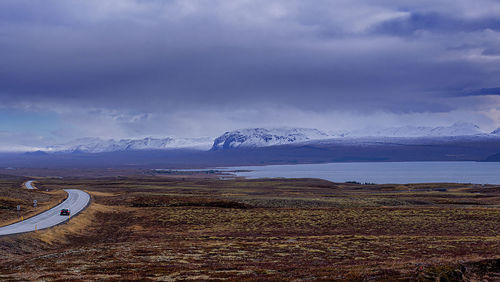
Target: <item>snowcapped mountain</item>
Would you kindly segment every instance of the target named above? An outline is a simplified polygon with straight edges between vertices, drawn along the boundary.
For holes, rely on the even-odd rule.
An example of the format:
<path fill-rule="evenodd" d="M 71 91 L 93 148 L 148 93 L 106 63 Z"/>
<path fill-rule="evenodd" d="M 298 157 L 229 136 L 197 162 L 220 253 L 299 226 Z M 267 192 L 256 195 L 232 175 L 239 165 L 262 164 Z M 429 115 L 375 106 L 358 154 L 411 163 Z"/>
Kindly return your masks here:
<path fill-rule="evenodd" d="M 148 137 L 143 139 L 125 139 L 117 140 L 111 139 L 107 140 L 103 140 L 99 138 L 86 138 L 78 139 L 68 144 L 52 146 L 47 149 L 47 151 L 58 152 L 73 152 L 96 153 L 118 151 L 141 150 L 151 150 L 174 149 L 189 148 L 203 150 L 209 149 L 212 143 L 212 138 L 207 137 L 193 138 L 173 138 L 169 137 L 165 138 L 156 138 Z"/>
<path fill-rule="evenodd" d="M 485 134 L 484 132 L 480 131 L 479 127 L 471 123 L 463 122 L 458 122 L 448 126 L 429 127 L 421 126 L 412 126 L 396 127 L 374 130 L 368 129 L 349 132 L 342 135 L 345 137 L 435 137 L 458 136 L 465 136 Z"/>
<path fill-rule="evenodd" d="M 215 139 L 212 148 L 212 150 L 226 149 L 244 147 L 264 147 L 276 145 L 281 145 L 295 143 L 331 138 L 331 136 L 323 132 L 316 129 L 302 128 L 274 128 L 270 129 L 260 128 L 250 128 L 246 129 L 243 129 L 227 132 Z"/>
<path fill-rule="evenodd" d="M 328 134 L 316 129 L 302 128 L 275 128 L 271 129 L 261 128 L 255 128 L 243 129 L 227 132 L 214 140 L 212 150 L 216 150 L 245 147 L 264 147 L 276 145 L 294 144 L 299 143 L 334 142 L 350 143 L 358 141 L 362 139 L 366 141 L 373 140 L 377 140 L 377 142 L 384 142 L 385 138 L 445 138 L 449 137 L 454 139 L 459 138 L 484 138 L 500 136 L 500 129 L 488 134 L 481 131 L 478 126 L 471 123 L 463 122 L 458 122 L 448 126 L 429 127 L 423 126 L 410 126 L 375 129 L 370 128 L 363 130 L 331 132 Z"/>
<path fill-rule="evenodd" d="M 208 137 L 192 138 L 156 138 L 150 137 L 139 139 L 104 140 L 99 138 L 84 138 L 65 144 L 47 147 L 44 151 L 49 152 L 71 152 L 94 153 L 139 150 L 162 150 L 187 148 L 201 150 L 216 150 L 236 148 L 265 147 L 290 144 L 328 142 L 347 144 L 376 141 L 381 144 L 393 141 L 389 139 L 398 138 L 411 139 L 422 138 L 445 139 L 449 137 L 453 139 L 458 138 L 462 139 L 467 138 L 479 139 L 490 138 L 500 138 L 500 128 L 488 134 L 480 131 L 478 126 L 471 123 L 460 122 L 447 126 L 432 127 L 418 126 L 409 126 L 380 129 L 369 128 L 364 130 L 344 131 L 332 132 L 328 134 L 317 129 L 305 128 L 250 128 L 231 131 L 225 133 L 214 140 Z"/>
<path fill-rule="evenodd" d="M 490 133 L 492 135 L 496 135 L 500 136 L 500 127 L 496 129 Z"/>

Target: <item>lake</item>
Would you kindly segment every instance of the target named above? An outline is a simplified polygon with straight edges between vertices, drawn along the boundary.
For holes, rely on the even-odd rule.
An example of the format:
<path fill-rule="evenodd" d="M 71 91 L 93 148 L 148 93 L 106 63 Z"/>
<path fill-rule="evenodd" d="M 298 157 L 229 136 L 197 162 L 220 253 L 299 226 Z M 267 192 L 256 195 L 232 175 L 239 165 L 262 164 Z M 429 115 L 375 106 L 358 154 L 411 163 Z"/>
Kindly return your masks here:
<path fill-rule="evenodd" d="M 472 183 L 481 184 L 500 184 L 500 162 L 357 162 L 355 163 L 338 163 L 283 165 L 257 166 L 229 167 L 223 170 L 250 170 L 242 172 L 236 172 L 235 175 L 250 178 L 272 178 L 276 177 L 297 178 L 319 178 L 335 182 L 357 181 L 363 183 L 367 182 L 380 184 L 387 183 L 411 183 L 434 182 Z"/>

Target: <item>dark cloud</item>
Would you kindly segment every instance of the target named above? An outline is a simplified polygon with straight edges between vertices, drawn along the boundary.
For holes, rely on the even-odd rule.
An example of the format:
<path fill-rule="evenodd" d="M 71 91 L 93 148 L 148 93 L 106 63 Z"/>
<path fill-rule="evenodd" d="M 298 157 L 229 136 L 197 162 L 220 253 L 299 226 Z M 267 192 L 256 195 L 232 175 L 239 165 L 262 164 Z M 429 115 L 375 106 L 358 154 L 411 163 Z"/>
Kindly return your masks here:
<path fill-rule="evenodd" d="M 422 13 L 416 12 L 411 14 L 407 17 L 394 19 L 383 22 L 373 28 L 373 31 L 376 32 L 400 36 L 414 36 L 417 31 L 429 31 L 443 33 L 471 32 L 478 31 L 482 31 L 486 29 L 496 30 L 500 30 L 500 20 L 498 17 L 476 18 L 468 19 L 460 18 L 456 18 L 451 15 L 441 14 L 436 12 L 428 13 Z"/>
<path fill-rule="evenodd" d="M 483 50 L 482 55 L 489 56 L 496 56 L 500 55 L 500 46 L 491 46 L 493 47 L 488 47 Z"/>
<path fill-rule="evenodd" d="M 0 2 L 0 102 L 4 105 L 32 104 L 105 109 L 131 113 L 160 113 L 164 111 L 200 111 L 258 107 L 262 105 L 280 105 L 306 111 L 384 111 L 396 113 L 431 112 L 447 112 L 459 109 L 456 103 L 448 103 L 446 99 L 463 96 L 465 89 L 478 89 L 499 84 L 500 70 L 497 55 L 500 4 L 495 1 L 481 0 L 472 4 L 468 1 L 325 1 L 111 1 L 40 1 L 6 0 Z"/>
<path fill-rule="evenodd" d="M 497 88 L 486 88 L 476 89 L 468 92 L 464 94 L 466 95 L 469 96 L 475 96 L 494 95 L 500 95 L 500 87 L 495 87 Z"/>

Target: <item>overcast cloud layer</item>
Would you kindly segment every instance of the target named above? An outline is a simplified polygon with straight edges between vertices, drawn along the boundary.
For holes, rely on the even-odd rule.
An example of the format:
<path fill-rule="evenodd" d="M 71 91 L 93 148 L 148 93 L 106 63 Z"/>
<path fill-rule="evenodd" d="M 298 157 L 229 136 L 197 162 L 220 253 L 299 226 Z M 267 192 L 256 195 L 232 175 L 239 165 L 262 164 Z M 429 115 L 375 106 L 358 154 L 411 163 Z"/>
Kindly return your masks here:
<path fill-rule="evenodd" d="M 447 125 L 456 121 L 473 121 L 487 131 L 500 125 L 500 2 L 492 0 L 450 0 L 384 1 L 360 0 L 330 1 L 256 0 L 252 1 L 130 0 L 102 1 L 98 0 L 70 1 L 2 0 L 0 4 L 0 113 L 2 144 L 35 144 L 88 136 L 111 138 L 154 136 L 215 136 L 227 130 L 243 127 L 293 126 L 312 127 L 329 130 L 406 125 Z M 25 122 L 18 122 L 17 128 L 5 125 L 17 115 L 26 115 Z M 34 120 L 45 124 L 42 131 L 32 124 Z"/>

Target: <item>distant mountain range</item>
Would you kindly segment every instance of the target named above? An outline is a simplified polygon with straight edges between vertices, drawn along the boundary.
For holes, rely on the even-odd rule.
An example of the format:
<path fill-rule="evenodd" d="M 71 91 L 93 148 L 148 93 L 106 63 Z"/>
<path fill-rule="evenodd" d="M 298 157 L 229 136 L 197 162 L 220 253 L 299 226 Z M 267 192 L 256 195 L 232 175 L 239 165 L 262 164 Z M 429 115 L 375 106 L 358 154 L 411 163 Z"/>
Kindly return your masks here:
<path fill-rule="evenodd" d="M 42 151 L 23 153 L 0 153 L 0 167 L 55 167 L 59 168 L 78 167 L 124 167 L 157 168 L 185 168 L 252 165 L 347 162 L 427 161 L 500 161 L 500 129 L 487 133 L 481 132 L 474 124 L 464 123 L 457 123 L 447 127 L 406 127 L 336 133 L 326 133 L 316 129 L 296 128 L 276 128 L 272 129 L 258 128 L 236 130 L 227 132 L 216 138 L 148 138 L 138 139 L 104 140 L 96 138 L 80 139 L 66 144 L 49 147 Z"/>
<path fill-rule="evenodd" d="M 210 147 L 213 139 L 208 137 L 192 138 L 173 138 L 169 137 L 163 138 L 156 138 L 149 137 L 142 139 L 129 139 L 113 140 L 115 139 L 104 140 L 97 138 L 88 138 L 78 139 L 72 142 L 66 144 L 47 147 L 47 152 L 60 152 L 83 153 L 96 153 L 120 151 L 147 150 L 164 150 L 188 148 L 202 150 L 208 150 Z"/>
<path fill-rule="evenodd" d="M 291 144 L 310 143 L 317 141 L 323 143 L 330 141 L 337 143 L 339 141 L 351 143 L 363 140 L 376 140 L 380 142 L 387 138 L 436 138 L 447 137 L 455 139 L 459 137 L 469 138 L 474 137 L 481 138 L 500 137 L 500 128 L 490 133 L 485 133 L 479 130 L 479 127 L 471 123 L 459 122 L 447 127 L 443 126 L 437 127 L 422 127 L 412 126 L 398 127 L 375 130 L 370 129 L 353 131 L 337 132 L 328 134 L 317 129 L 297 128 L 286 128 L 266 129 L 262 128 L 244 129 L 227 132 L 215 139 L 212 148 L 214 150 L 256 147 L 262 147 Z"/>
<path fill-rule="evenodd" d="M 395 127 L 376 130 L 371 130 L 371 129 L 348 132 L 343 135 L 345 137 L 367 137 L 371 136 L 378 137 L 432 137 L 455 136 L 466 136 L 487 134 L 480 130 L 478 126 L 471 123 L 462 122 L 458 122 L 448 126 L 431 127 L 419 126 L 413 126 Z"/>
<path fill-rule="evenodd" d="M 295 145 L 320 143 L 325 144 L 329 143 L 340 144 L 363 144 L 373 142 L 382 144 L 392 138 L 414 139 L 425 138 L 426 142 L 432 139 L 437 139 L 441 142 L 447 140 L 468 139 L 500 138 L 500 128 L 488 133 L 481 132 L 479 127 L 471 123 L 460 122 L 447 126 L 432 127 L 416 126 L 397 127 L 374 130 L 370 129 L 330 133 L 326 133 L 317 129 L 303 128 L 251 128 L 229 131 L 214 139 L 208 137 L 192 138 L 175 138 L 171 137 L 161 138 L 154 138 L 150 137 L 139 139 L 104 140 L 97 138 L 88 138 L 78 139 L 69 143 L 47 147 L 45 152 L 82 153 L 95 153 L 146 150 L 164 150 L 187 149 L 221 151 L 242 148 L 254 148 L 285 145 Z"/>

